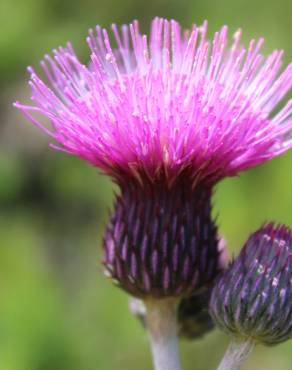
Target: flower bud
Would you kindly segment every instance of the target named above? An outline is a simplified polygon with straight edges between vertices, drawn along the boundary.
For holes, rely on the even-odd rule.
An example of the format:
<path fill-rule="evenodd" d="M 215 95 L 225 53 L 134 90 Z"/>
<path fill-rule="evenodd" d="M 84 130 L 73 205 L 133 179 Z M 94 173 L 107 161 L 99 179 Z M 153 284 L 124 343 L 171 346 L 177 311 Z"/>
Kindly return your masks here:
<path fill-rule="evenodd" d="M 221 329 L 230 334 L 241 339 L 250 339 L 264 344 L 271 345 L 282 342 L 292 337 L 292 232 L 285 225 L 275 225 L 271 223 L 264 226 L 253 234 L 246 243 L 238 256 L 229 267 L 217 280 L 212 292 L 210 303 L 210 312 L 215 322 Z"/>

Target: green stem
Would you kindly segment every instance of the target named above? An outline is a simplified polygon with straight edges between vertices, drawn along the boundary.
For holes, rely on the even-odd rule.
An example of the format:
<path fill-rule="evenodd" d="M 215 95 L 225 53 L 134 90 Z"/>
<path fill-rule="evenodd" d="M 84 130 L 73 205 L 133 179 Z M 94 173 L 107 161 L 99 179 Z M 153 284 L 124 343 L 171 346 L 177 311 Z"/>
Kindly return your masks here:
<path fill-rule="evenodd" d="M 154 365 L 155 370 L 180 370 L 180 365 L 177 342 L 177 317 L 176 313 L 177 307 L 177 301 L 173 299 L 161 299 L 157 300 L 145 301 L 147 313 L 146 320 L 151 346 Z"/>
<path fill-rule="evenodd" d="M 242 342 L 232 340 L 228 347 L 222 360 L 218 368 L 218 370 L 239 370 L 245 361 L 246 361 L 250 354 L 254 346 L 254 344 L 251 340 L 241 341 Z"/>

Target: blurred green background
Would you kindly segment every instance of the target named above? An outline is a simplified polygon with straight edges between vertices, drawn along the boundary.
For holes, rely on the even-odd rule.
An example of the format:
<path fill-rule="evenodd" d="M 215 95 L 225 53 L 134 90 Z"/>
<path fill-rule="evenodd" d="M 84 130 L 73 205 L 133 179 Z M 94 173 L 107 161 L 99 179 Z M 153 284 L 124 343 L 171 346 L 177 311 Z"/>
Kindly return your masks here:
<path fill-rule="evenodd" d="M 158 15 L 177 19 L 186 27 L 208 18 L 212 33 L 223 24 L 228 24 L 232 32 L 239 26 L 243 28 L 245 42 L 252 37 L 264 36 L 266 40 L 265 53 L 275 48 L 286 49 L 285 64 L 290 58 L 292 4 L 290 0 L 216 0 L 182 0 L 178 1 L 156 0 L 141 1 L 133 0 L 116 1 L 112 0 L 0 0 L 0 6 L 0 267 L 0 370 L 104 370 L 127 369 L 151 370 L 151 364 L 146 335 L 128 311 L 127 296 L 110 284 L 103 275 L 100 264 L 101 238 L 113 197 L 113 187 L 107 179 L 98 175 L 96 170 L 76 159 L 48 149 L 48 138 L 27 122 L 11 105 L 14 100 L 28 101 L 29 91 L 25 80 L 27 76 L 25 69 L 28 64 L 36 66 L 45 53 L 69 40 L 73 42 L 81 57 L 86 60 L 88 53 L 85 41 L 88 28 L 98 23 L 107 27 L 113 22 L 120 24 L 136 18 L 141 21 L 142 29 L 146 31 L 152 17 Z M 214 203 L 214 213 L 219 215 L 220 229 L 227 239 L 231 253 L 236 253 L 250 232 L 257 228 L 264 220 L 273 219 L 292 225 L 291 172 L 292 157 L 291 152 L 237 178 L 226 180 L 218 187 Z M 214 370 L 227 344 L 227 337 L 215 330 L 201 341 L 180 343 L 184 370 Z M 257 348 L 244 369 L 291 370 L 292 356 L 292 341 L 274 348 Z"/>

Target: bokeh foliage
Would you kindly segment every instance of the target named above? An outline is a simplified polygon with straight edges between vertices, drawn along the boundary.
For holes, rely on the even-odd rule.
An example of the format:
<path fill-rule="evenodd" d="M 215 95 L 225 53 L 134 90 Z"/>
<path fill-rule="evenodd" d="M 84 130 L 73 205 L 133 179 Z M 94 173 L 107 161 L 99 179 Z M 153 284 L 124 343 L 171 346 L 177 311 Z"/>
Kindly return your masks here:
<path fill-rule="evenodd" d="M 145 32 L 152 17 L 158 15 L 178 19 L 186 28 L 193 22 L 200 23 L 205 18 L 209 20 L 211 33 L 226 22 L 233 32 L 239 26 L 243 28 L 245 40 L 263 35 L 267 40 L 265 51 L 269 52 L 274 48 L 286 48 L 285 62 L 289 60 L 292 3 L 288 0 L 238 0 L 180 0 L 119 1 L 115 0 L 0 0 L 0 9 L 0 232 L 0 368 L 7 370 L 98 370 L 130 369 L 149 370 L 151 365 L 146 336 L 140 326 L 129 314 L 126 295 L 111 285 L 103 276 L 99 262 L 102 233 L 115 190 L 109 180 L 99 175 L 96 170 L 76 159 L 47 149 L 48 140 L 13 109 L 11 104 L 14 99 L 27 100 L 29 92 L 25 82 L 27 65 L 37 65 L 42 55 L 70 39 L 84 62 L 89 57 L 85 41 L 87 29 L 98 23 L 108 27 L 112 22 L 123 23 L 139 18 Z M 236 178 L 227 180 L 218 186 L 214 201 L 214 215 L 218 215 L 221 233 L 227 238 L 231 254 L 236 253 L 249 234 L 267 219 L 274 219 L 292 226 L 291 173 L 292 155 L 288 154 Z M 199 342 L 181 344 L 184 369 L 210 370 L 214 369 L 227 343 L 227 337 L 215 331 Z M 245 369 L 261 368 L 268 370 L 280 369 L 291 370 L 292 341 L 271 349 L 257 348 Z"/>

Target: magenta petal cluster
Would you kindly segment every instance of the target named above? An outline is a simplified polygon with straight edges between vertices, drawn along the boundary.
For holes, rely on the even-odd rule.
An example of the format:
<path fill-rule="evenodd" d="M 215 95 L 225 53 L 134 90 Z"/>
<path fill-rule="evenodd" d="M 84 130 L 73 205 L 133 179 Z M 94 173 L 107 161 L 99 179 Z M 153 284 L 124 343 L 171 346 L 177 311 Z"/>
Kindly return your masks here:
<path fill-rule="evenodd" d="M 112 26 L 115 45 L 111 45 L 107 31 L 97 26 L 95 31 L 91 30 L 87 40 L 92 53 L 90 63 L 86 65 L 79 61 L 71 45 L 54 51 L 54 57 L 46 56 L 41 64 L 48 80 L 46 84 L 30 67 L 32 96 L 33 105 L 14 104 L 35 124 L 51 136 L 54 142 L 52 147 L 80 157 L 120 182 L 126 177 L 136 178 L 140 183 L 145 174 L 151 181 L 162 174 L 170 183 L 187 168 L 191 182 L 205 181 L 212 185 L 222 178 L 230 176 L 271 159 L 292 147 L 291 100 L 275 116 L 270 115 L 291 88 L 292 64 L 280 73 L 282 52 L 277 50 L 265 58 L 259 53 L 264 40 L 252 40 L 246 50 L 240 43 L 241 30 L 234 34 L 232 43 L 228 46 L 227 27 L 223 27 L 210 41 L 206 38 L 207 22 L 199 27 L 194 25 L 190 31 L 183 32 L 177 22 L 155 17 L 151 26 L 150 38 L 140 33 L 138 22 L 122 26 L 120 32 L 116 26 Z"/>

